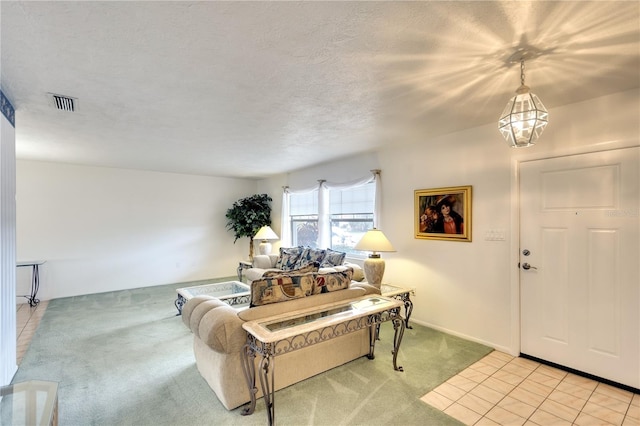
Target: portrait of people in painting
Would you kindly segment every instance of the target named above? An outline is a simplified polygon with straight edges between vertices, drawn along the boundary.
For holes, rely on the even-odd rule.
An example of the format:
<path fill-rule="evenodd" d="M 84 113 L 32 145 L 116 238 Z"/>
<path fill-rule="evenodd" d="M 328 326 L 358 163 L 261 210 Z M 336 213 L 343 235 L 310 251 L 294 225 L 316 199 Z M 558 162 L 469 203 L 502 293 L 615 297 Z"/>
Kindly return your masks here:
<path fill-rule="evenodd" d="M 416 191 L 416 219 L 417 223 L 416 228 L 416 237 L 421 238 L 427 238 L 431 235 L 437 239 L 460 238 L 468 239 L 469 235 L 465 232 L 468 228 L 466 215 L 470 215 L 470 206 L 466 204 L 470 202 L 470 187 L 464 187 L 460 191 L 456 191 L 456 188 L 444 188 L 433 190 L 426 190 Z"/>

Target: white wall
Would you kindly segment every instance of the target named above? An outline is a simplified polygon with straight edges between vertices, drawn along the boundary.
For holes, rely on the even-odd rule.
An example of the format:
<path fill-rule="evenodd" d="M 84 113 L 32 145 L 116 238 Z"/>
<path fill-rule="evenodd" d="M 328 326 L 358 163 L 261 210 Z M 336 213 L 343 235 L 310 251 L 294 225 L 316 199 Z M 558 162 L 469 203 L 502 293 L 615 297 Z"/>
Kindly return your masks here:
<path fill-rule="evenodd" d="M 493 124 L 436 138 L 425 137 L 422 142 L 406 146 L 400 138 L 396 146 L 256 182 L 248 181 L 18 161 L 18 258 L 42 258 L 48 261 L 43 268 L 42 299 L 119 289 L 233 275 L 238 259 L 247 257 L 246 240 L 233 245 L 233 237 L 225 228 L 225 211 L 236 199 L 255 193 L 267 193 L 273 197 L 273 229 L 280 232 L 282 186 L 305 187 L 323 179 L 339 182 L 360 177 L 379 167 L 382 171 L 383 195 L 383 219 L 381 226 L 398 251 L 383 255 L 387 262 L 385 281 L 415 288 L 413 320 L 514 353 L 519 349 L 518 318 L 517 226 L 516 173 L 519 160 L 638 145 L 640 108 L 638 89 L 550 110 L 550 123 L 537 146 L 523 150 L 509 149 Z M 417 240 L 413 237 L 414 190 L 456 185 L 473 185 L 473 242 Z M 485 234 L 492 230 L 505 231 L 505 241 L 486 241 Z"/>
<path fill-rule="evenodd" d="M 509 279 L 510 178 L 510 150 L 497 131 L 496 126 L 490 125 L 426 141 L 420 144 L 385 151 L 380 158 L 385 180 L 384 204 L 385 210 L 385 231 L 399 252 L 388 256 L 386 280 L 416 288 L 414 316 L 416 320 L 443 330 L 497 345 L 509 343 L 510 298 L 508 289 Z M 472 242 L 424 240 L 414 238 L 414 190 L 472 184 Z M 485 233 L 497 229 L 505 233 L 505 241 L 485 240 Z"/>
<path fill-rule="evenodd" d="M 42 300 L 77 295 L 234 275 L 239 260 L 248 257 L 248 239 L 242 239 L 234 245 L 232 233 L 226 230 L 226 210 L 238 199 L 255 193 L 257 185 L 255 180 L 220 178 L 105 168 L 89 167 L 30 161 L 17 161 L 17 239 L 19 260 L 42 259 L 47 261 L 41 268 L 41 284 L 39 296 Z M 30 278 L 29 271 L 19 271 L 17 291 L 28 291 Z"/>
<path fill-rule="evenodd" d="M 510 149 L 497 130 L 497 123 L 431 139 L 426 136 L 422 142 L 410 145 L 399 144 L 372 154 L 354 157 L 266 180 L 258 186 L 278 198 L 283 184 L 294 186 L 300 181 L 308 184 L 318 179 L 339 181 L 361 176 L 374 168 L 382 169 L 383 195 L 383 219 L 381 227 L 398 252 L 382 254 L 387 262 L 385 282 L 416 288 L 412 320 L 514 353 L 519 350 L 517 243 L 517 196 L 514 177 L 519 159 L 608 149 L 638 144 L 640 111 L 638 89 L 581 103 L 550 110 L 550 124 L 536 147 L 523 150 Z M 473 185 L 472 217 L 473 221 L 472 242 L 420 240 L 414 238 L 414 190 L 460 185 Z M 494 229 L 505 233 L 505 241 L 486 240 L 485 235 Z"/>

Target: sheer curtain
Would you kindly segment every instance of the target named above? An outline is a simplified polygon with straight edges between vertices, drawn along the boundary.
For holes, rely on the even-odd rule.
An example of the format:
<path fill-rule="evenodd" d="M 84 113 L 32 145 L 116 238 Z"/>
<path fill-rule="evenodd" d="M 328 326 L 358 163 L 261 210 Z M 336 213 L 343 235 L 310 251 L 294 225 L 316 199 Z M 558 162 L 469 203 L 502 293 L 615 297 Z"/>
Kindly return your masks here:
<path fill-rule="evenodd" d="M 291 194 L 301 194 L 319 191 L 319 185 L 324 181 L 319 181 L 320 184 L 305 188 L 299 189 L 292 189 L 288 186 L 283 186 L 282 204 L 281 227 L 281 238 L 280 236 L 281 247 L 291 247 L 292 243 L 292 234 L 290 212 L 290 198 Z"/>
<path fill-rule="evenodd" d="M 328 185 L 326 181 L 320 179 L 319 183 L 318 204 L 318 248 L 327 248 L 331 246 L 331 228 L 329 211 L 330 209 L 330 199 Z"/>
<path fill-rule="evenodd" d="M 371 170 L 371 174 L 355 180 L 340 183 L 323 180 L 319 180 L 317 185 L 311 187 L 293 190 L 287 186 L 283 187 L 281 237 L 281 241 L 282 247 L 289 247 L 292 243 L 290 212 L 290 194 L 300 194 L 318 191 L 318 247 L 325 248 L 331 246 L 331 234 L 329 192 L 331 190 L 338 190 L 351 188 L 375 182 L 375 193 L 373 221 L 374 227 L 379 227 L 381 222 L 380 218 L 381 214 L 381 170 Z"/>

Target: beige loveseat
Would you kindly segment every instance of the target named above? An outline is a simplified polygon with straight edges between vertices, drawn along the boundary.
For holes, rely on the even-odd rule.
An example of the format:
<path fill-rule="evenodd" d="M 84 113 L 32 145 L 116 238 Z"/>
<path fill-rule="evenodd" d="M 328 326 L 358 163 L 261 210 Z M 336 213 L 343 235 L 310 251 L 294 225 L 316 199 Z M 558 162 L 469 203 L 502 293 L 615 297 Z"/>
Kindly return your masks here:
<path fill-rule="evenodd" d="M 380 290 L 365 283 L 352 282 L 347 288 L 310 295 L 305 297 L 238 310 L 214 297 L 205 295 L 192 298 L 183 306 L 182 319 L 194 334 L 194 352 L 198 370 L 225 407 L 230 410 L 250 401 L 250 396 L 243 371 L 241 357 L 247 335 L 241 325 L 246 321 L 255 320 L 300 309 L 304 309 L 328 303 L 353 299 L 369 294 L 380 294 Z M 340 337 L 284 354 L 275 358 L 275 390 L 280 389 L 365 355 L 369 354 L 369 334 L 366 328 Z M 256 359 L 256 368 L 260 359 L 259 355 Z M 261 396 L 261 390 L 257 396 Z"/>

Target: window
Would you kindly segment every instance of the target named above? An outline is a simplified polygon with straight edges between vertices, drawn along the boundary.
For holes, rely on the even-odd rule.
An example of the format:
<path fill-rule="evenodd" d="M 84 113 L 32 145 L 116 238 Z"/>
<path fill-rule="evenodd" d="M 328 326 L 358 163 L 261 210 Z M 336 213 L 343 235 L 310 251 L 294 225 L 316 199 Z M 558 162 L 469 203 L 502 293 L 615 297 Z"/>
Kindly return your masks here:
<path fill-rule="evenodd" d="M 301 194 L 290 194 L 290 215 L 292 243 L 293 246 L 306 246 L 318 248 L 318 190 Z"/>
<path fill-rule="evenodd" d="M 375 183 L 372 182 L 365 185 L 341 190 L 330 190 L 330 211 L 331 249 L 344 252 L 349 254 L 362 255 L 362 253 L 353 248 L 367 230 L 373 228 L 375 192 Z"/>
<path fill-rule="evenodd" d="M 320 194 L 319 190 L 303 193 L 291 193 L 289 200 L 289 218 L 291 234 L 291 242 L 293 246 L 303 245 L 318 248 L 324 248 L 328 247 L 334 250 L 345 252 L 351 256 L 364 257 L 365 253 L 358 251 L 353 248 L 368 229 L 373 229 L 376 185 L 375 180 L 371 182 L 343 189 L 321 189 L 328 198 L 328 203 L 323 210 L 320 205 Z"/>

